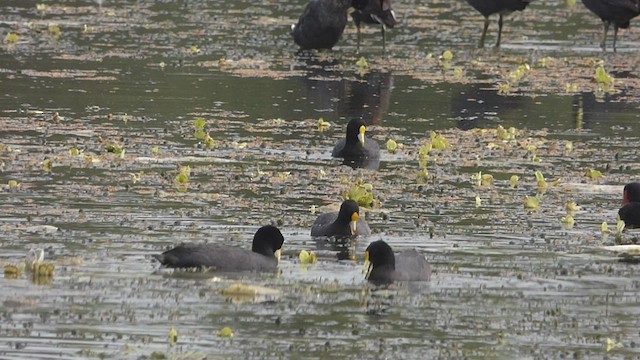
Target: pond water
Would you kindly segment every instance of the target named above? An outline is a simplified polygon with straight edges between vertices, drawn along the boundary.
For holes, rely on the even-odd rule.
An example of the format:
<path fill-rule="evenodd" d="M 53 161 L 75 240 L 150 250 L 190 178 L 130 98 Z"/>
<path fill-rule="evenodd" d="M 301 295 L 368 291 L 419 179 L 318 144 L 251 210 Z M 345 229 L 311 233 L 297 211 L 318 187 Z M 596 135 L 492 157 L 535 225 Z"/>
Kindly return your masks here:
<path fill-rule="evenodd" d="M 614 229 L 623 186 L 640 175 L 640 56 L 640 34 L 635 27 L 620 33 L 617 54 L 600 51 L 601 21 L 578 4 L 547 0 L 506 18 L 501 50 L 476 48 L 484 19 L 463 1 L 394 1 L 400 24 L 388 32 L 384 52 L 378 27 L 365 27 L 358 53 L 355 27 L 351 22 L 334 51 L 298 55 L 288 32 L 306 3 L 280 0 L 207 2 L 142 0 L 111 2 L 51 1 L 42 3 L 5 0 L 0 11 L 0 35 L 17 34 L 17 40 L 5 40 L 0 51 L 0 263 L 17 264 L 33 248 L 41 248 L 56 267 L 53 277 L 32 279 L 29 273 L 0 277 L 0 358 L 200 359 L 205 358 L 638 358 L 640 296 L 639 265 L 621 261 L 601 246 L 636 241 L 633 232 L 602 234 L 602 222 Z M 161 269 L 150 256 L 182 241 L 231 244 L 246 247 L 257 227 L 277 223 L 286 238 L 278 275 L 175 273 Z M 340 203 L 351 184 L 371 183 L 375 206 L 365 214 L 374 234 L 348 245 L 312 240 L 308 233 L 317 213 Z M 433 266 L 432 281 L 377 288 L 363 280 L 363 252 L 370 240 L 385 239 L 397 252 L 416 247 Z M 369 124 L 367 134 L 383 148 L 379 171 L 351 169 L 329 155 L 349 119 L 359 115 Z M 224 296 L 221 291 L 237 281 L 276 290 L 258 297 Z M 419 153 L 433 131 L 447 139 L 447 149 L 431 151 L 420 165 Z M 303 267 L 297 261 L 300 250 L 316 250 L 318 263 Z M 613 87 L 593 80 L 599 65 L 615 78 Z M 196 137 L 196 119 L 201 117 L 213 143 Z M 579 204 L 573 227 L 566 222 L 568 200 Z M 526 210 L 522 203 L 541 192 L 539 208 Z M 176 184 L 180 166 L 188 166 L 188 184 Z M 395 154 L 384 149 L 389 138 L 403 146 Z M 548 180 L 547 190 L 538 189 L 536 170 Z M 235 332 L 233 338 L 218 337 L 218 331 L 227 326 Z M 493 183 L 480 184 L 477 173 L 493 175 Z M 169 346 L 169 329 L 178 331 L 177 345 Z M 486 44 L 494 42 L 496 23 L 492 23 Z M 439 57 L 446 49 L 454 55 L 450 62 Z M 600 171 L 605 177 L 586 176 L 590 169 Z M 513 174 L 520 178 L 516 188 L 509 184 Z M 513 130 L 500 136 L 498 126 Z M 331 126 L 319 129 L 320 117 Z M 369 66 L 355 65 L 362 56 Z"/>

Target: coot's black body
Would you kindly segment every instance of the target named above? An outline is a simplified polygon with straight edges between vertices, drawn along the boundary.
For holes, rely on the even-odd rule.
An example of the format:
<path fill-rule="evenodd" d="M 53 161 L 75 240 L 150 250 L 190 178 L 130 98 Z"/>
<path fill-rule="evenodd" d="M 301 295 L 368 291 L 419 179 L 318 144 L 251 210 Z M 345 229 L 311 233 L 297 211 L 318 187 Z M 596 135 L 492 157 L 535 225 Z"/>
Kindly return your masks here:
<path fill-rule="evenodd" d="M 625 185 L 623 192 L 623 206 L 620 208 L 618 213 L 620 217 L 625 223 L 625 227 L 632 228 L 640 228 L 640 183 L 635 182 Z"/>
<path fill-rule="evenodd" d="M 366 126 L 363 120 L 359 118 L 355 118 L 350 120 L 347 126 L 345 138 L 341 139 L 334 147 L 332 154 L 333 157 L 339 157 L 347 159 L 378 159 L 380 155 L 379 145 L 375 141 L 370 139 L 366 139 L 365 134 L 366 130 Z"/>
<path fill-rule="evenodd" d="M 324 213 L 318 216 L 311 228 L 311 237 L 327 237 L 344 238 L 359 235 L 363 236 L 370 235 L 371 231 L 366 221 L 359 216 L 359 205 L 353 200 L 346 200 L 341 205 L 339 212 Z"/>
<path fill-rule="evenodd" d="M 330 49 L 337 43 L 341 36 L 347 23 L 347 11 L 351 6 L 352 0 L 310 0 L 299 19 L 297 24 L 292 26 L 292 35 L 295 42 L 302 50 L 314 49 Z"/>
<path fill-rule="evenodd" d="M 255 233 L 251 251 L 236 247 L 221 245 L 215 245 L 181 244 L 172 249 L 157 255 L 153 255 L 162 265 L 172 268 L 205 268 L 211 271 L 234 272 L 244 271 L 265 272 L 271 272 L 276 270 L 278 260 L 274 252 L 282 248 L 284 239 L 279 229 L 273 226 L 263 226 Z"/>
<path fill-rule="evenodd" d="M 489 16 L 495 14 L 499 14 L 499 19 L 498 23 L 499 29 L 496 43 L 496 47 L 500 46 L 503 23 L 503 15 L 506 15 L 514 11 L 522 11 L 530 4 L 531 0 L 467 0 L 467 2 L 485 17 L 484 28 L 480 39 L 479 46 L 483 47 L 489 24 Z"/>
<path fill-rule="evenodd" d="M 379 240 L 371 243 L 367 248 L 365 256 L 370 264 L 370 271 L 368 271 L 367 280 L 377 284 L 384 284 L 391 283 L 395 281 L 429 281 L 431 276 L 431 269 L 424 256 L 414 250 L 407 251 L 396 255 L 395 256 L 392 249 L 384 240 Z"/>
<path fill-rule="evenodd" d="M 611 24 L 613 24 L 614 28 L 613 51 L 616 52 L 617 33 L 619 28 L 627 29 L 630 25 L 630 20 L 640 15 L 640 0 L 582 0 L 583 4 L 593 13 L 600 17 L 604 24 L 604 28 L 603 37 L 601 43 L 601 47 L 605 50 L 607 32 Z"/>

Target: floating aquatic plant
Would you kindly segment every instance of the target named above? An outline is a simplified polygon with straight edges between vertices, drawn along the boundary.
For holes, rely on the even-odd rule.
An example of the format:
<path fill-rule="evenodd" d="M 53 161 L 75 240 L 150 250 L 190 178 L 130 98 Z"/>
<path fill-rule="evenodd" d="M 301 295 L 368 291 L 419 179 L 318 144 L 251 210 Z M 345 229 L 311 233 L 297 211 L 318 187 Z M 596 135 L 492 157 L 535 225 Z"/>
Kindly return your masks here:
<path fill-rule="evenodd" d="M 175 346 L 177 343 L 178 337 L 178 333 L 176 329 L 172 327 L 169 332 L 168 337 L 168 342 L 170 346 Z"/>
<path fill-rule="evenodd" d="M 16 189 L 18 188 L 20 184 L 15 180 L 10 180 L 9 179 L 8 184 L 9 189 Z"/>
<path fill-rule="evenodd" d="M 614 83 L 614 80 L 612 76 L 607 73 L 603 66 L 598 66 L 595 71 L 594 80 L 595 80 L 597 84 L 608 87 L 612 87 Z"/>
<path fill-rule="evenodd" d="M 232 329 L 229 327 L 224 327 L 218 332 L 218 336 L 221 337 L 225 338 L 229 338 L 233 337 L 234 334 Z"/>
<path fill-rule="evenodd" d="M 623 344 L 620 342 L 618 342 L 607 337 L 606 340 L 606 351 L 608 352 L 615 349 L 621 347 L 619 348 L 623 347 Z"/>
<path fill-rule="evenodd" d="M 591 168 L 587 168 L 585 171 L 585 176 L 589 178 L 594 180 L 598 180 L 604 178 L 604 176 L 601 171 L 592 169 Z"/>
<path fill-rule="evenodd" d="M 440 150 L 444 150 L 448 148 L 449 147 L 449 143 L 448 142 L 444 136 L 435 132 L 436 131 L 431 131 L 430 134 L 431 142 L 433 149 Z"/>
<path fill-rule="evenodd" d="M 374 207 L 373 206 L 373 194 L 372 192 L 373 188 L 372 184 L 368 183 L 364 183 L 361 179 L 357 179 L 349 188 L 343 195 L 345 200 L 352 200 L 357 201 L 358 205 L 370 208 Z"/>
<path fill-rule="evenodd" d="M 190 166 L 186 165 L 188 166 L 180 166 L 179 168 L 179 172 L 175 178 L 175 184 L 178 190 L 179 191 L 183 192 L 187 190 L 188 188 L 189 179 L 190 175 L 190 170 L 191 172 Z"/>
<path fill-rule="evenodd" d="M 61 37 L 61 31 L 60 27 L 56 24 L 50 24 L 48 28 L 48 33 L 51 38 L 56 41 L 58 41 Z"/>
<path fill-rule="evenodd" d="M 565 203 L 565 209 L 567 213 L 573 216 L 580 208 L 576 203 L 577 202 L 573 201 L 570 200 Z"/>
<path fill-rule="evenodd" d="M 568 214 L 565 216 L 561 217 L 560 222 L 568 229 L 572 229 L 575 223 L 573 216 L 572 216 Z"/>
<path fill-rule="evenodd" d="M 480 207 L 481 205 L 481 198 L 478 196 L 476 196 L 475 199 L 475 203 L 476 207 Z"/>
<path fill-rule="evenodd" d="M 528 197 L 530 196 L 525 196 L 524 205 L 525 210 L 530 210 L 534 211 L 538 209 L 540 205 L 540 199 L 538 196 Z"/>
<path fill-rule="evenodd" d="M 52 173 L 52 160 L 50 159 L 45 159 L 42 163 L 42 170 L 46 173 Z"/>
<path fill-rule="evenodd" d="M 510 178 L 509 182 L 511 187 L 514 188 L 516 188 L 518 186 L 519 182 L 519 176 L 515 175 L 512 175 Z"/>
<path fill-rule="evenodd" d="M 4 39 L 4 43 L 7 44 L 12 45 L 17 43 L 19 39 L 19 35 L 15 34 L 17 33 L 10 32 L 8 32 Z"/>
<path fill-rule="evenodd" d="M 329 129 L 331 125 L 330 123 L 326 121 L 321 117 L 320 117 L 318 121 L 318 126 L 317 128 L 319 132 L 323 132 Z"/>
<path fill-rule="evenodd" d="M 299 259 L 301 264 L 313 264 L 317 262 L 317 257 L 315 253 L 304 250 L 301 250 L 299 254 Z"/>
<path fill-rule="evenodd" d="M 367 61 L 364 57 L 360 57 L 356 62 L 355 64 L 358 68 L 362 70 L 363 69 L 368 68 L 368 66 L 369 66 Z"/>
<path fill-rule="evenodd" d="M 387 152 L 388 150 L 390 153 L 394 153 L 397 151 L 398 145 L 393 139 L 389 139 L 386 143 Z"/>
<path fill-rule="evenodd" d="M 445 50 L 442 54 L 440 58 L 442 60 L 448 62 L 452 61 L 453 57 L 453 53 L 449 50 Z"/>

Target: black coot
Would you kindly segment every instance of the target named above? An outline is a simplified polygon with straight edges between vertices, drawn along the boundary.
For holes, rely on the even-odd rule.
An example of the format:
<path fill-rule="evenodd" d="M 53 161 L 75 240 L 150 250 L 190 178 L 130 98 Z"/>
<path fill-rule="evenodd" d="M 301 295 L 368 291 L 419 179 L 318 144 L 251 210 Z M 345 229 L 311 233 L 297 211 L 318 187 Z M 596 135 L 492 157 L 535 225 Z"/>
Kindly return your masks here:
<path fill-rule="evenodd" d="M 630 20 L 640 15 L 640 0 L 582 0 L 583 4 L 592 12 L 602 19 L 604 26 L 604 31 L 601 46 L 604 51 L 605 47 L 607 33 L 610 26 L 613 22 L 614 28 L 613 50 L 615 53 L 616 49 L 617 33 L 619 28 L 627 29 L 630 25 Z"/>
<path fill-rule="evenodd" d="M 382 33 L 383 45 L 383 49 L 385 46 L 385 28 L 393 28 L 397 23 L 396 17 L 391 5 L 391 0 L 354 0 L 353 3 L 354 11 L 350 14 L 357 28 L 357 43 L 359 48 L 361 37 L 360 28 L 361 24 L 380 24 Z"/>
<path fill-rule="evenodd" d="M 625 223 L 625 227 L 634 228 L 640 227 L 640 183 L 636 182 L 625 185 L 623 192 L 623 198 L 622 207 L 620 208 L 618 213 L 620 217 Z"/>
<path fill-rule="evenodd" d="M 499 19 L 498 23 L 499 29 L 496 43 L 496 47 L 500 46 L 503 23 L 503 15 L 506 15 L 514 11 L 522 11 L 530 4 L 531 0 L 467 0 L 467 2 L 485 17 L 484 28 L 479 43 L 479 47 L 483 47 L 487 30 L 489 25 L 489 16 L 495 14 L 499 14 Z"/>
<path fill-rule="evenodd" d="M 353 159 L 363 158 L 372 159 L 377 159 L 380 155 L 380 150 L 378 144 L 373 140 L 365 138 L 366 126 L 363 120 L 359 118 L 354 118 L 348 122 L 345 138 L 338 141 L 332 152 L 332 157 L 337 157 Z"/>
<path fill-rule="evenodd" d="M 292 35 L 295 42 L 302 50 L 314 49 L 331 49 L 339 40 L 343 32 L 347 22 L 347 11 L 351 5 L 351 0 L 310 0 L 299 19 L 297 24 L 292 26 Z"/>
<path fill-rule="evenodd" d="M 345 200 L 341 205 L 339 212 L 324 213 L 318 216 L 311 228 L 311 237 L 332 237 L 341 238 L 359 235 L 363 236 L 370 235 L 371 231 L 368 225 L 364 219 L 360 218 L 359 211 L 359 207 L 356 201 L 352 200 Z"/>
<path fill-rule="evenodd" d="M 365 262 L 369 261 L 369 267 L 366 278 L 373 283 L 381 284 L 390 283 L 396 281 L 429 281 L 431 276 L 431 269 L 424 256 L 414 250 L 407 251 L 396 255 L 395 256 L 392 249 L 384 240 L 378 240 L 370 244 L 367 248 L 365 254 Z"/>
<path fill-rule="evenodd" d="M 275 272 L 278 262 L 276 252 L 282 248 L 284 239 L 279 229 L 269 225 L 262 227 L 255 233 L 251 251 L 236 247 L 221 245 L 210 245 L 182 244 L 159 255 L 153 255 L 162 265 L 173 268 L 206 268 L 207 270 L 227 272 L 252 271 L 257 272 Z"/>

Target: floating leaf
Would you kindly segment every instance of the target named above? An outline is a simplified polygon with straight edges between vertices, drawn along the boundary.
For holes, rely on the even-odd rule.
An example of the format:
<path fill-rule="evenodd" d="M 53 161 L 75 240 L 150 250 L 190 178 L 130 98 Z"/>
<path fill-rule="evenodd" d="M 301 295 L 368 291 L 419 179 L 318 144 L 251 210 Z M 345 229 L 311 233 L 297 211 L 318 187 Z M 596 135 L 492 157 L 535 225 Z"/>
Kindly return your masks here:
<path fill-rule="evenodd" d="M 315 253 L 313 252 L 309 252 L 305 250 L 301 250 L 300 254 L 299 255 L 299 259 L 301 264 L 312 264 L 317 262 L 317 257 Z"/>
<path fill-rule="evenodd" d="M 59 26 L 55 24 L 51 24 L 48 28 L 48 33 L 51 38 L 57 41 L 58 40 L 60 39 L 61 35 L 61 30 Z"/>
<path fill-rule="evenodd" d="M 373 201 L 372 184 L 363 184 L 362 180 L 357 180 L 354 184 L 350 186 L 343 196 L 345 200 L 352 200 L 357 201 L 358 205 L 371 208 L 373 205 Z"/>
<path fill-rule="evenodd" d="M 386 147 L 389 152 L 394 153 L 395 153 L 398 147 L 397 143 L 393 139 L 389 139 L 386 144 Z"/>
<path fill-rule="evenodd" d="M 601 232 L 603 233 L 607 233 L 609 231 L 607 222 L 605 221 L 603 221 L 601 225 Z"/>
<path fill-rule="evenodd" d="M 203 142 L 206 148 L 209 149 L 213 149 L 215 146 L 215 140 L 208 134 L 207 133 L 204 137 Z"/>
<path fill-rule="evenodd" d="M 481 186 L 491 186 L 493 183 L 494 178 L 493 175 L 489 174 L 482 174 L 481 179 Z"/>
<path fill-rule="evenodd" d="M 42 168 L 45 173 L 52 173 L 52 160 L 50 159 L 45 159 L 42 164 Z"/>
<path fill-rule="evenodd" d="M 592 169 L 591 168 L 587 168 L 585 172 L 585 176 L 589 177 L 588 178 L 596 180 L 604 178 L 604 176 L 601 171 Z"/>
<path fill-rule="evenodd" d="M 617 342 L 607 337 L 606 342 L 606 351 L 608 352 L 615 349 L 615 348 L 622 347 L 623 347 L 623 344 L 621 342 Z"/>
<path fill-rule="evenodd" d="M 601 85 L 612 86 L 614 82 L 614 80 L 606 71 L 603 66 L 598 66 L 596 69 L 594 79 L 597 83 Z"/>
<path fill-rule="evenodd" d="M 360 57 L 357 61 L 355 65 L 359 68 L 362 69 L 368 68 L 368 66 L 369 66 L 367 61 L 364 57 Z"/>
<path fill-rule="evenodd" d="M 477 197 L 476 195 L 475 200 L 476 207 L 480 207 L 481 205 L 481 199 L 478 195 Z"/>
<path fill-rule="evenodd" d="M 16 34 L 12 32 L 8 32 L 4 39 L 4 43 L 7 44 L 11 44 L 9 45 L 15 44 L 18 42 L 19 38 L 20 37 Z"/>
<path fill-rule="evenodd" d="M 323 132 L 327 130 L 331 125 L 328 121 L 327 123 L 321 116 L 318 121 L 318 130 L 319 132 Z"/>
<path fill-rule="evenodd" d="M 565 144 L 565 148 L 567 152 L 572 152 L 573 148 L 573 143 L 571 141 L 567 141 Z"/>
<path fill-rule="evenodd" d="M 174 346 L 177 344 L 178 334 L 176 329 L 172 327 L 169 332 L 168 337 L 168 342 L 170 346 Z"/>
<path fill-rule="evenodd" d="M 616 234 L 619 235 L 622 233 L 625 228 L 626 225 L 624 221 L 620 219 L 619 214 L 618 216 L 616 226 Z"/>
<path fill-rule="evenodd" d="M 512 188 L 516 188 L 518 186 L 519 180 L 519 176 L 515 175 L 512 175 L 510 178 L 510 185 Z"/>
<path fill-rule="evenodd" d="M 232 329 L 229 327 L 224 327 L 218 332 L 218 336 L 221 337 L 225 338 L 229 338 L 233 337 L 234 334 Z"/>
<path fill-rule="evenodd" d="M 575 202 L 576 201 L 567 201 L 565 204 L 565 210 L 566 210 L 568 214 L 574 215 L 580 208 Z"/>
<path fill-rule="evenodd" d="M 453 58 L 453 54 L 450 50 L 446 50 L 442 53 L 441 58 L 444 61 L 451 61 Z"/>
<path fill-rule="evenodd" d="M 536 196 L 532 197 L 526 196 L 524 202 L 524 208 L 528 210 L 536 210 L 538 209 L 540 205 L 540 201 L 539 197 Z"/>
<path fill-rule="evenodd" d="M 18 188 L 19 184 L 16 180 L 9 180 L 8 183 L 8 185 L 10 189 L 14 189 Z"/>
<path fill-rule="evenodd" d="M 568 215 L 564 216 L 560 219 L 561 223 L 565 225 L 568 229 L 572 229 L 574 225 L 575 222 L 573 217 L 572 216 L 567 214 Z"/>

